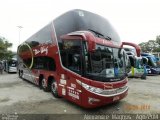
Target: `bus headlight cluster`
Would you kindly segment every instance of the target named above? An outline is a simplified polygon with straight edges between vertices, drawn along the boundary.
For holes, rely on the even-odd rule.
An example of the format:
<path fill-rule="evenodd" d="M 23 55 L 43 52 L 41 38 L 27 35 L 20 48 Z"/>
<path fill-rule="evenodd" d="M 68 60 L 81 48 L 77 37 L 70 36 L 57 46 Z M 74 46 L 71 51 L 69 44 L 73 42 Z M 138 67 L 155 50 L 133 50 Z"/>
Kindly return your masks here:
<path fill-rule="evenodd" d="M 78 80 L 77 79 L 77 83 L 79 83 L 82 87 L 91 92 L 99 93 L 103 92 L 103 89 L 94 87 L 86 84 Z"/>
<path fill-rule="evenodd" d="M 106 97 L 112 97 L 123 93 L 127 91 L 128 89 L 127 83 L 125 86 L 118 88 L 112 89 L 104 90 L 100 88 L 97 88 L 82 82 L 80 80 L 76 80 L 79 85 L 80 85 L 86 90 L 95 94 Z"/>

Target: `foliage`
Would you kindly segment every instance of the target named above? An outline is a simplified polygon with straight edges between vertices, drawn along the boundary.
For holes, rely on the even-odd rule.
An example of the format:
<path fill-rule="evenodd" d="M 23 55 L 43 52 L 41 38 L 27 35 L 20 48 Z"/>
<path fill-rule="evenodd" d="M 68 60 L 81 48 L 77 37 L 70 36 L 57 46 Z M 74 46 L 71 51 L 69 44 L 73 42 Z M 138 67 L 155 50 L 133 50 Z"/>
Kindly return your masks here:
<path fill-rule="evenodd" d="M 0 38 L 0 60 L 8 59 L 12 58 L 13 54 L 12 51 L 8 50 L 8 48 L 12 47 L 12 43 L 9 43 L 5 38 L 1 37 Z"/>
<path fill-rule="evenodd" d="M 149 51 L 148 47 L 147 46 L 147 42 L 143 42 L 138 45 L 141 47 L 142 52 L 146 52 Z"/>
<path fill-rule="evenodd" d="M 159 34 L 156 38 L 156 42 L 160 45 L 160 36 Z"/>
<path fill-rule="evenodd" d="M 160 46 L 159 48 L 156 48 L 152 51 L 155 52 L 160 52 Z"/>
<path fill-rule="evenodd" d="M 142 52 L 160 52 L 160 35 L 159 37 L 157 36 L 156 40 L 150 40 L 147 42 L 143 42 L 138 45 L 141 47 Z"/>

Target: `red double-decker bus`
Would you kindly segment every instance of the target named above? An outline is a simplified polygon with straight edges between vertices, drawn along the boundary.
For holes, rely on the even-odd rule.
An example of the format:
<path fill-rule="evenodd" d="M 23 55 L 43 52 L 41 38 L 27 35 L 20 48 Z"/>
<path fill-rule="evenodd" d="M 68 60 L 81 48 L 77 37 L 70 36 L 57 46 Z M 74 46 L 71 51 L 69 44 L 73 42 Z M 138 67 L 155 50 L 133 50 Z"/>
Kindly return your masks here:
<path fill-rule="evenodd" d="M 57 18 L 43 28 L 28 39 L 18 47 L 18 65 L 19 77 L 31 81 L 37 85 L 45 91 L 50 91 L 56 97 L 62 97 L 77 104 L 86 108 L 92 108 L 115 102 L 120 100 L 124 98 L 127 94 L 128 89 L 127 82 L 128 80 L 126 76 L 126 67 L 127 57 L 122 47 L 122 43 L 118 35 L 109 22 L 104 18 L 96 14 L 87 11 L 81 10 L 73 10 L 68 12 L 67 12 Z"/>

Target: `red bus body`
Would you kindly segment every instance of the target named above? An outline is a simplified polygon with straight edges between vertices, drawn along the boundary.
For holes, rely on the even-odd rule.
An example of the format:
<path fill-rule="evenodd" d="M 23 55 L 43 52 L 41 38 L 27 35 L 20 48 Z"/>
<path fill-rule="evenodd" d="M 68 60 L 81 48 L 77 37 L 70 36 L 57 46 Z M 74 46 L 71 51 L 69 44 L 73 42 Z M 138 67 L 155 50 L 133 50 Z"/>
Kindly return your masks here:
<path fill-rule="evenodd" d="M 121 41 L 115 40 L 114 35 L 117 33 L 107 34 L 108 38 L 102 35 L 100 37 L 93 34 L 94 31 L 87 30 L 86 26 L 90 23 L 90 26 L 94 26 L 93 22 L 87 17 L 94 17 L 105 20 L 105 19 L 99 16 L 89 12 L 81 10 L 74 10 L 68 12 L 54 20 L 38 32 L 36 33 L 18 47 L 18 51 L 19 75 L 21 78 L 26 79 L 38 85 L 46 91 L 50 91 L 57 97 L 59 96 L 64 98 L 81 106 L 87 108 L 93 108 L 111 103 L 118 101 L 122 99 L 126 96 L 128 92 L 127 79 L 125 72 L 125 60 L 126 59 L 122 60 L 125 56 L 123 53 L 121 57 L 118 57 L 122 45 Z M 82 24 L 77 23 L 76 19 L 73 21 L 69 21 L 73 19 L 72 15 L 82 18 L 84 23 Z M 123 65 L 120 63 L 121 68 L 116 69 L 121 71 L 115 72 L 116 64 L 119 59 L 118 58 L 121 58 Z M 98 29 L 103 27 L 104 23 L 103 25 L 95 26 L 95 30 L 99 32 Z M 111 66 L 107 67 L 108 65 L 108 61 L 112 64 L 113 61 L 113 69 Z M 80 29 L 72 29 L 72 25 Z M 114 55 L 116 50 L 118 51 L 117 56 Z M 71 28 L 64 27 L 66 24 Z M 74 55 L 75 52 L 78 57 L 76 58 Z M 107 54 L 107 49 L 111 53 Z M 55 89 L 58 94 L 55 95 Z M 77 63 L 78 60 L 80 60 L 78 65 Z M 117 61 L 116 61 L 115 57 L 117 57 Z M 103 34 L 107 35 L 105 32 Z M 97 50 L 100 48 L 102 50 Z M 101 57 L 98 59 L 99 55 Z M 85 22 L 88 20 L 89 22 Z M 91 29 L 91 27 L 88 28 Z"/>

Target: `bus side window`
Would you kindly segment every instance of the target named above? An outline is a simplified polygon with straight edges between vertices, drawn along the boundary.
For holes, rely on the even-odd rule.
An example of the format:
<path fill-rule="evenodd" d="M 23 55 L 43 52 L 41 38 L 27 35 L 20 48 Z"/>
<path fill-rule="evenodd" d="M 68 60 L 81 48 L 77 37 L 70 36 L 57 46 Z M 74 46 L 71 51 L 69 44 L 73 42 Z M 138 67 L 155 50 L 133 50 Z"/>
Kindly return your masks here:
<path fill-rule="evenodd" d="M 50 57 L 48 61 L 50 61 L 46 64 L 48 64 L 48 70 L 53 71 L 57 70 L 56 69 L 56 67 L 55 60 L 51 58 Z"/>
<path fill-rule="evenodd" d="M 51 71 L 55 71 L 56 70 L 56 66 L 55 61 L 53 58 L 47 57 L 43 57 L 42 56 L 34 58 L 34 63 L 33 68 L 36 69 L 42 69 Z"/>

